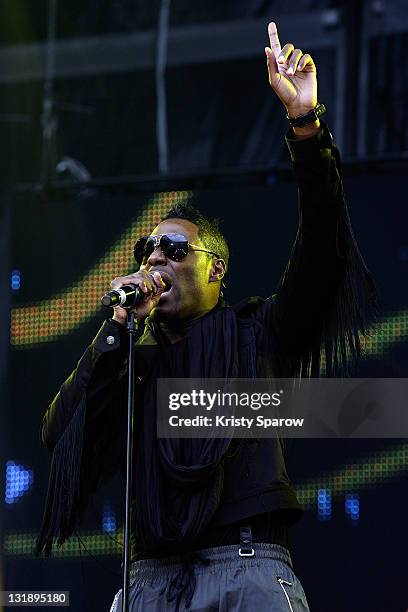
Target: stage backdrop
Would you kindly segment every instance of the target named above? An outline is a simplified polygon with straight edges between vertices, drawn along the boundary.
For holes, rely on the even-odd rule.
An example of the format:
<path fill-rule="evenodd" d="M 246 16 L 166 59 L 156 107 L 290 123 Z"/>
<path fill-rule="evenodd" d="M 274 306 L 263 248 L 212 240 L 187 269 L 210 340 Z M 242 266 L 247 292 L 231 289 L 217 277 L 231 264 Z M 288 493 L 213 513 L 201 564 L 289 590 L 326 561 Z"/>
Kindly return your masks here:
<path fill-rule="evenodd" d="M 97 494 L 80 531 L 50 560 L 35 559 L 32 554 L 33 541 L 40 525 L 47 484 L 49 457 L 39 440 L 41 417 L 62 382 L 68 376 L 104 319 L 111 314 L 100 307 L 100 298 L 114 277 L 133 271 L 132 246 L 139 235 L 146 234 L 177 201 L 192 201 L 205 212 L 221 218 L 232 249 L 226 296 L 231 303 L 249 295 L 269 296 L 274 290 L 285 265 L 297 228 L 297 193 L 291 178 L 251 174 L 251 180 L 198 189 L 143 193 L 130 189 L 90 189 L 41 195 L 26 191 L 12 196 L 12 299 L 5 458 L 6 485 L 3 503 L 5 531 L 4 537 L 5 589 L 61 589 L 71 591 L 71 612 L 87 609 L 107 610 L 115 592 L 120 588 L 123 484 L 118 477 Z M 313 610 L 324 610 L 329 600 L 331 612 L 402 610 L 408 606 L 405 584 L 406 499 L 403 481 L 408 458 L 408 443 L 403 440 L 329 440 L 291 442 L 288 459 L 291 478 L 307 513 L 293 533 L 293 557 Z M 366 344 L 366 356 L 356 375 L 369 376 L 406 376 L 408 371 L 408 239 L 406 233 L 408 214 L 405 200 L 406 177 L 396 174 L 363 175 L 346 177 L 345 184 L 353 225 L 365 259 L 377 279 L 381 293 L 381 315 L 377 330 Z"/>

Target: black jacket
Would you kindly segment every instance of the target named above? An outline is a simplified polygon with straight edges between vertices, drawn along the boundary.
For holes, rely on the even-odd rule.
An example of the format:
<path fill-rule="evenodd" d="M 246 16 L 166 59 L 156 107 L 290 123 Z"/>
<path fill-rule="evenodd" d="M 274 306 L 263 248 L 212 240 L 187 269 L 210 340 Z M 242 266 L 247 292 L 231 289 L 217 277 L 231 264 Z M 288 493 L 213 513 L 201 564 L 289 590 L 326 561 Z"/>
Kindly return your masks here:
<path fill-rule="evenodd" d="M 359 333 L 364 332 L 373 298 L 374 286 L 354 240 L 342 191 L 340 157 L 324 122 L 317 136 L 301 141 L 295 140 L 290 130 L 286 136 L 299 189 L 299 228 L 289 261 L 276 293 L 268 299 L 250 298 L 231 308 L 221 304 L 197 324 L 210 326 L 227 312 L 233 312 L 237 328 L 237 355 L 242 355 L 252 342 L 256 362 L 254 375 L 261 378 L 278 377 L 333 375 L 343 370 L 350 358 L 358 357 L 360 350 Z M 35 551 L 50 553 L 54 536 L 62 544 L 80 521 L 91 493 L 124 465 L 127 336 L 123 326 L 107 320 L 44 415 L 41 426 L 41 441 L 53 453 L 45 515 Z M 233 441 L 219 452 L 202 481 L 206 494 L 190 510 L 191 529 L 186 533 L 180 529 L 174 542 L 193 541 L 200 529 L 232 523 L 244 518 L 275 510 L 283 511 L 288 523 L 295 522 L 302 512 L 286 472 L 282 440 L 271 439 Z M 160 350 L 151 326 L 147 325 L 137 344 L 137 397 L 141 398 L 158 373 L 152 367 Z M 149 476 L 142 465 L 147 452 L 157 452 L 148 448 L 140 459 L 136 478 L 136 490 L 149 491 Z M 180 510 L 177 501 L 158 489 L 166 484 L 165 478 L 152 492 L 166 508 Z M 190 494 L 180 481 L 170 482 L 174 474 L 169 470 L 169 489 L 178 491 L 185 507 Z M 150 549 L 160 548 L 167 536 L 155 527 L 160 536 L 151 542 Z M 199 353 L 209 353 L 203 359 L 212 360 L 211 348 L 204 343 L 196 347 Z M 141 498 L 134 503 L 134 515 L 143 511 L 146 500 Z M 150 523 L 145 517 L 139 517 L 140 534 L 145 533 Z M 223 337 L 226 321 L 219 324 L 216 333 Z M 146 423 L 140 421 L 138 435 L 142 435 Z M 146 479 L 145 488 L 137 481 Z M 221 378 L 226 373 L 214 371 Z M 149 549 L 148 537 L 143 546 Z"/>

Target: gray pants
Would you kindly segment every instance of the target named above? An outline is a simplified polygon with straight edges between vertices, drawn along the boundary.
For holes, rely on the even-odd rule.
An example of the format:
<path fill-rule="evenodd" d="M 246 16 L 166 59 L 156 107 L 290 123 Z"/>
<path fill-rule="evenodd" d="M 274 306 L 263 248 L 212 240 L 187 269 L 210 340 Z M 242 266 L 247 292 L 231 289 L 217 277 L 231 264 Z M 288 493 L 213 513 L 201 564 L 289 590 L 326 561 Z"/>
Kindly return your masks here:
<path fill-rule="evenodd" d="M 309 612 L 307 600 L 300 582 L 293 572 L 291 559 L 287 549 L 275 544 L 253 543 L 254 557 L 240 557 L 238 545 L 224 546 L 206 549 L 187 555 L 177 555 L 160 559 L 153 559 L 137 561 L 131 564 L 130 583 L 129 612 L 180 612 L 186 610 L 193 612 Z M 121 612 L 122 589 L 115 596 L 110 612 Z"/>

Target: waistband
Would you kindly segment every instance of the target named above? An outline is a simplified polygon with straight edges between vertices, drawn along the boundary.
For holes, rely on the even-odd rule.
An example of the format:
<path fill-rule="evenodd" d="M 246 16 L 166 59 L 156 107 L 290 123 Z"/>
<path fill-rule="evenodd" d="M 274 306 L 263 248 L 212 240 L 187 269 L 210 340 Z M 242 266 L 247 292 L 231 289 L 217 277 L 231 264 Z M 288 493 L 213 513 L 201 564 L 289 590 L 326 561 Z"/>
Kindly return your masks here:
<path fill-rule="evenodd" d="M 230 545 L 196 550 L 189 553 L 178 554 L 157 559 L 144 559 L 132 562 L 130 569 L 130 574 L 131 578 L 139 580 L 144 580 L 163 577 L 167 578 L 171 575 L 179 573 L 180 570 L 188 566 L 198 573 L 205 571 L 207 567 L 213 568 L 218 565 L 222 565 L 227 566 L 240 560 L 244 562 L 254 561 L 262 559 L 270 559 L 283 562 L 293 568 L 291 557 L 289 551 L 285 548 L 279 545 L 267 543 L 253 543 L 254 555 L 251 557 L 242 557 L 239 555 L 240 545 Z"/>

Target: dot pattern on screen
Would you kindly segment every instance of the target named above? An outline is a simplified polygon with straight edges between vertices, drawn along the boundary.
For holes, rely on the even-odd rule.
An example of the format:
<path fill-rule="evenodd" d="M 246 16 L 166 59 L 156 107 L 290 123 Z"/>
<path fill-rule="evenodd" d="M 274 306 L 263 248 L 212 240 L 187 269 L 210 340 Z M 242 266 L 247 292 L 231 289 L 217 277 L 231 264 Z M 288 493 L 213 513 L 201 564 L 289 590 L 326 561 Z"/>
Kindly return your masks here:
<path fill-rule="evenodd" d="M 27 348 L 68 335 L 77 328 L 87 323 L 100 309 L 100 299 L 114 277 L 134 270 L 133 246 L 136 238 L 142 235 L 149 234 L 151 230 L 172 207 L 191 198 L 192 192 L 185 191 L 156 193 L 149 201 L 144 211 L 125 231 L 93 268 L 85 275 L 68 288 L 46 300 L 13 308 L 11 314 L 10 342 L 13 348 Z"/>
<path fill-rule="evenodd" d="M 379 486 L 393 479 L 404 477 L 406 473 L 408 462 L 408 444 L 399 444 L 385 451 L 377 452 L 363 457 L 357 462 L 344 465 L 331 472 L 322 473 L 302 483 L 295 484 L 294 488 L 301 504 L 307 509 L 316 510 L 319 499 L 319 492 L 325 491 L 325 503 L 328 499 L 327 492 L 330 491 L 330 504 L 333 504 L 336 498 L 341 500 L 348 514 L 353 513 L 354 518 L 350 516 L 351 520 L 355 522 L 360 515 L 360 504 L 358 495 L 365 490 Z M 94 555 L 113 555 L 118 556 L 122 554 L 123 530 L 118 528 L 113 536 L 102 531 L 84 532 L 78 532 L 87 551 Z M 6 555 L 22 558 L 32 558 L 35 541 L 38 534 L 34 532 L 24 532 L 8 531 L 4 538 L 4 551 Z M 56 547 L 52 557 L 61 558 L 74 558 L 79 557 L 79 545 L 76 537 L 72 536 L 62 547 Z M 325 511 L 329 509 L 326 502 Z"/>
<path fill-rule="evenodd" d="M 363 356 L 365 358 L 371 359 L 387 357 L 387 352 L 395 345 L 399 343 L 408 341 L 408 310 L 392 310 L 384 317 L 377 322 L 370 331 L 368 337 L 361 337 L 361 341 Z M 322 351 L 320 366 L 321 374 L 324 375 L 326 362 Z"/>
<path fill-rule="evenodd" d="M 351 491 L 362 490 L 378 486 L 392 479 L 401 477 L 406 473 L 408 462 L 408 444 L 402 444 L 387 450 L 373 453 L 357 462 L 344 465 L 331 472 L 319 474 L 311 479 L 294 487 L 300 503 L 305 507 L 313 507 L 316 499 L 316 491 L 320 489 L 330 489 L 333 497 L 343 495 Z"/>

